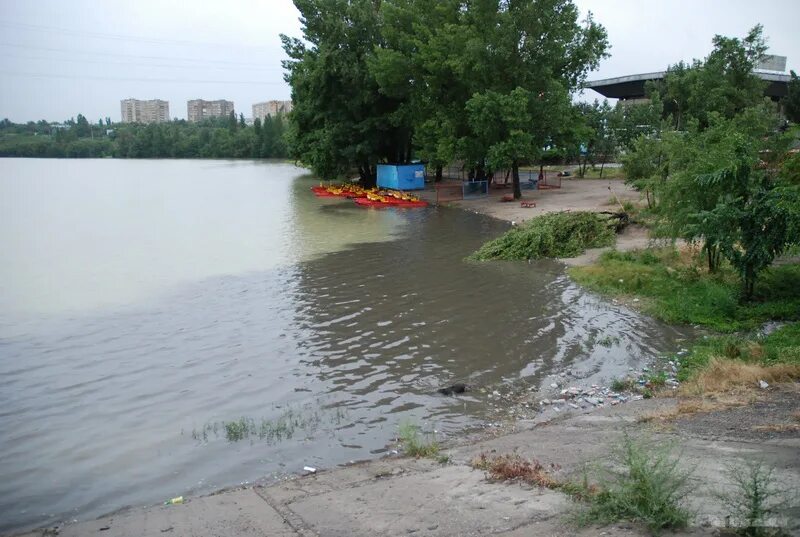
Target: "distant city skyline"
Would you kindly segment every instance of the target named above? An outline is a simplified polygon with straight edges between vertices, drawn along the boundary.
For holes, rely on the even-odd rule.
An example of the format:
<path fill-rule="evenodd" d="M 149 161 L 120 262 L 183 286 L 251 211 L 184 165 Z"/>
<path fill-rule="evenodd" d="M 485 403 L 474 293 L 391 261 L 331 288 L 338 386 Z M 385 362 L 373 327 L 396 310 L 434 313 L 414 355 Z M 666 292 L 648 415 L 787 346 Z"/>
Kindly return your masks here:
<path fill-rule="evenodd" d="M 134 3 L 91 0 L 39 0 L 30 2 L 2 2 L 0 13 L 0 70 L 4 83 L 0 85 L 0 117 L 16 122 L 35 120 L 61 121 L 82 114 L 93 122 L 106 117 L 117 118 L 121 100 L 131 97 L 142 100 L 160 99 L 171 102 L 171 117 L 187 118 L 186 102 L 201 96 L 233 101 L 245 115 L 252 105 L 267 100 L 289 100 L 291 91 L 283 79 L 281 61 L 285 59 L 278 34 L 301 37 L 299 14 L 290 0 L 233 0 L 222 7 L 219 2 L 195 0 L 187 10 L 185 3 L 167 0 L 140 0 Z M 679 0 L 642 3 L 638 0 L 574 0 L 584 17 L 589 10 L 608 31 L 612 54 L 588 78 L 599 79 L 664 70 L 670 64 L 704 57 L 711 50 L 713 34 L 742 37 L 755 23 L 763 23 L 771 53 L 788 56 L 788 69 L 800 70 L 800 40 L 796 36 L 796 21 L 800 19 L 800 4 L 793 0 L 776 0 L 760 4 L 742 0 Z M 598 95 L 588 89 L 582 100 L 594 100 Z"/>

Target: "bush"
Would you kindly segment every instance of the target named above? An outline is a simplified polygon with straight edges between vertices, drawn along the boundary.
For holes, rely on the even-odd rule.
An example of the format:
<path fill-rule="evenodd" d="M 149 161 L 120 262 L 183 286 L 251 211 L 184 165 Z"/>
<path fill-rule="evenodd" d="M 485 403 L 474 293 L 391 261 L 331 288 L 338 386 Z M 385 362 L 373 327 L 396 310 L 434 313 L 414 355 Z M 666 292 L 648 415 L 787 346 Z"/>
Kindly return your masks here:
<path fill-rule="evenodd" d="M 505 260 L 521 260 L 545 258 L 572 257 L 579 255 L 587 248 L 610 246 L 614 244 L 614 232 L 609 226 L 606 218 L 592 212 L 562 212 L 543 215 L 532 219 L 524 224 L 512 229 L 502 236 L 486 243 L 476 252 L 469 259 L 480 260 L 500 259 Z"/>
<path fill-rule="evenodd" d="M 671 454 L 670 447 L 652 447 L 633 439 L 626 434 L 615 461 L 622 469 L 612 472 L 599 483 L 599 492 L 586 496 L 590 506 L 581 515 L 579 521 L 586 524 L 611 523 L 623 520 L 630 520 L 644 524 L 651 532 L 658 533 L 663 529 L 676 529 L 686 527 L 690 519 L 690 513 L 679 503 L 688 491 L 687 483 L 690 473 L 678 469 L 679 459 Z"/>
<path fill-rule="evenodd" d="M 420 458 L 421 457 L 436 457 L 440 452 L 439 444 L 434 440 L 427 441 L 423 438 L 419 426 L 406 422 L 399 425 L 399 439 L 403 445 L 404 451 L 408 456 Z"/>

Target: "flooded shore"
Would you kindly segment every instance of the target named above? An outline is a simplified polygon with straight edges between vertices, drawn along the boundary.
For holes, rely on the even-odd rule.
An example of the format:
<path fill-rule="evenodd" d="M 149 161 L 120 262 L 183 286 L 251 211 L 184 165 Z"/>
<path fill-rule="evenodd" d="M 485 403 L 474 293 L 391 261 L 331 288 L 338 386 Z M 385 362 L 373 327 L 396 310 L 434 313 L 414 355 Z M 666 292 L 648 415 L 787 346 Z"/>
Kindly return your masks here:
<path fill-rule="evenodd" d="M 181 494 L 200 494 L 263 477 L 295 473 L 305 465 L 325 468 L 386 453 L 401 421 L 417 423 L 446 436 L 494 420 L 496 412 L 478 392 L 455 398 L 436 393 L 439 387 L 458 381 L 489 390 L 520 382 L 530 386 L 550 385 L 550 377 L 568 369 L 583 382 L 600 384 L 679 346 L 689 334 L 583 292 L 564 275 L 562 264 L 546 261 L 527 264 L 465 262 L 464 258 L 486 240 L 501 234 L 509 224 L 454 208 L 367 210 L 345 201 L 316 199 L 308 189 L 317 182 L 300 169 L 284 164 L 207 161 L 46 161 L 0 159 L 2 197 L 3 298 L 0 320 L 0 425 L 5 433 L 0 455 L 0 532 L 47 524 L 54 520 L 90 518 L 125 506 L 153 504 Z"/>

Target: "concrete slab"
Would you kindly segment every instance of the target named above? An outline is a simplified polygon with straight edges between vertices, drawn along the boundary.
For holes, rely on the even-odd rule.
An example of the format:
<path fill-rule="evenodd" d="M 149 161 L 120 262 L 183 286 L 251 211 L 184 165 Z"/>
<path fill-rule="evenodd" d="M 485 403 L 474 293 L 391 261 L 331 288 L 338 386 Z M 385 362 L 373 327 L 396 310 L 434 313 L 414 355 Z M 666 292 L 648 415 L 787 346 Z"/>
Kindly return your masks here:
<path fill-rule="evenodd" d="M 409 535 L 446 536 L 490 535 L 508 531 L 525 524 L 546 520 L 565 510 L 569 502 L 564 495 L 550 491 L 489 483 L 485 480 L 483 472 L 472 470 L 463 466 L 448 466 L 425 474 L 406 476 L 302 499 L 288 506 L 316 532 L 327 537 L 346 536 L 405 536 Z"/>
<path fill-rule="evenodd" d="M 156 536 L 175 537 L 225 537 L 230 536 L 255 537 L 295 537 L 296 533 L 284 521 L 282 517 L 251 489 L 230 491 L 215 495 L 193 499 L 184 504 L 131 510 L 92 521 L 66 526 L 60 529 L 59 537 L 83 537 L 94 535 L 101 537 L 152 537 Z M 32 535 L 56 535 L 56 533 L 33 533 Z"/>

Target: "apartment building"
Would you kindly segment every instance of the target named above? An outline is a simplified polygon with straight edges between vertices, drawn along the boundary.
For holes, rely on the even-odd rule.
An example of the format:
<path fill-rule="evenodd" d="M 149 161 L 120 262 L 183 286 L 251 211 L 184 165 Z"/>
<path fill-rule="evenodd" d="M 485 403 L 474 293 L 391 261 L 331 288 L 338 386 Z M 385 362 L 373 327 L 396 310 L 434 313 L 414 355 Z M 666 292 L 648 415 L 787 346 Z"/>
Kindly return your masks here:
<path fill-rule="evenodd" d="M 211 101 L 207 101 L 202 99 L 196 99 L 187 101 L 187 119 L 191 122 L 195 122 L 214 117 L 227 117 L 234 112 L 234 103 L 223 99 Z"/>
<path fill-rule="evenodd" d="M 121 121 L 128 123 L 156 123 L 169 121 L 169 102 L 160 99 L 146 100 L 130 99 L 121 100 Z"/>
<path fill-rule="evenodd" d="M 252 104 L 252 115 L 253 119 L 259 118 L 262 122 L 267 116 L 275 116 L 281 114 L 288 114 L 292 109 L 292 100 L 272 100 L 269 101 Z"/>

